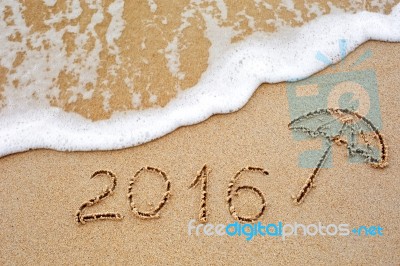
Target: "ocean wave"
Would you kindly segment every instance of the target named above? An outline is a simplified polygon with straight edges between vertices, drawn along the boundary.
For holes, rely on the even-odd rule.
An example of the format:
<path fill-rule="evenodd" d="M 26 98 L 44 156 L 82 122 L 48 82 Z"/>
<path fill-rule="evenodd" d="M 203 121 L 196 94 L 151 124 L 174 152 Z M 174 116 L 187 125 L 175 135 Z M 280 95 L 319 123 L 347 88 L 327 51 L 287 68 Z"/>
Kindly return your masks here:
<path fill-rule="evenodd" d="M 393 42 L 400 42 L 400 5 L 395 6 L 390 14 L 363 12 L 353 14 L 341 12 L 321 16 L 299 27 L 282 27 L 275 33 L 255 32 L 234 43 L 228 41 L 216 44 L 223 37 L 213 18 L 204 14 L 210 39 L 215 38 L 214 47 L 210 48 L 208 66 L 194 86 L 184 90 L 178 89 L 176 95 L 162 107 L 154 107 L 141 110 L 112 111 L 108 119 L 94 121 L 75 112 L 69 112 L 58 106 L 49 104 L 50 95 L 57 94 L 58 88 L 51 83 L 67 64 L 78 80 L 69 101 L 92 96 L 93 89 L 86 85 L 97 83 L 98 73 L 92 64 L 97 64 L 105 44 L 109 53 L 113 55 L 113 64 L 108 68 L 109 75 L 119 70 L 122 56 L 116 43 L 126 24 L 122 19 L 121 7 L 124 2 L 117 0 L 107 10 L 111 15 L 108 29 L 110 33 L 103 44 L 98 37 L 89 43 L 93 46 L 90 54 L 80 49 L 74 50 L 61 65 L 55 56 L 53 66 L 49 68 L 49 60 L 44 64 L 37 64 L 33 53 L 29 60 L 24 61 L 25 67 L 21 71 L 34 67 L 29 71 L 41 73 L 35 81 L 24 79 L 24 73 L 13 73 L 20 78 L 18 82 L 25 86 L 23 95 L 16 89 L 7 88 L 2 93 L 2 107 L 0 111 L 0 156 L 38 148 L 46 148 L 64 151 L 110 150 L 135 146 L 158 138 L 182 126 L 196 124 L 215 114 L 227 113 L 235 111 L 243 107 L 260 84 L 296 80 L 305 78 L 326 67 L 324 63 L 315 59 L 315 54 L 319 51 L 336 63 L 343 56 L 337 48 L 337 40 L 346 39 L 348 53 L 369 39 Z M 84 30 L 87 34 L 81 35 L 82 47 L 86 42 L 85 36 L 96 36 L 96 23 L 100 23 L 105 12 L 96 1 L 93 1 L 93 9 L 91 21 Z M 11 30 L 17 26 L 22 34 L 31 30 L 22 19 L 22 7 L 13 5 L 14 24 L 1 26 Z M 45 45 L 47 40 L 57 43 L 65 32 L 57 31 L 55 27 L 50 27 L 46 33 L 36 37 L 37 46 Z M 167 67 L 178 80 L 183 75 L 179 63 L 174 55 L 174 43 L 171 42 Z M 54 16 L 48 23 L 55 23 L 67 16 L 69 20 L 79 16 L 82 11 L 76 6 L 79 1 L 71 0 L 70 12 L 66 15 Z M 24 47 L 9 47 L 2 43 L 2 55 L 8 49 L 23 52 Z M 14 60 L 6 56 L 1 58 L 1 66 L 10 66 Z M 70 26 L 64 29 L 79 33 L 81 29 Z M 157 11 L 157 6 L 150 2 L 151 10 Z M 49 52 L 52 56 L 57 55 L 58 50 L 51 46 L 56 50 Z M 132 99 L 140 104 L 140 95 Z M 56 1 L 45 1 L 51 7 Z M 110 99 L 106 92 L 103 99 Z M 76 59 L 80 62 L 79 66 L 75 65 Z M 38 52 L 35 56 L 44 56 Z M 48 89 L 39 90 L 41 86 Z M 107 107 L 107 101 L 103 106 Z"/>

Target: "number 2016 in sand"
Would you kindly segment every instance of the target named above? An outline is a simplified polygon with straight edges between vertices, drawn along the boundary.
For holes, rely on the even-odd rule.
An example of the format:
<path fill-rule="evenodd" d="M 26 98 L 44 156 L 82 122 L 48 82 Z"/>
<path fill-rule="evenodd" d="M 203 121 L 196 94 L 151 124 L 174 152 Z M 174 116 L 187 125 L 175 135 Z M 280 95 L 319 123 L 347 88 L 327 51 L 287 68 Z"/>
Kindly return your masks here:
<path fill-rule="evenodd" d="M 157 168 L 151 167 L 143 167 L 135 173 L 129 181 L 128 188 L 128 199 L 131 212 L 136 216 L 143 219 L 152 219 L 160 217 L 160 212 L 167 203 L 171 195 L 171 182 L 165 172 Z M 266 202 L 264 194 L 258 188 L 251 186 L 237 186 L 236 183 L 244 172 L 257 172 L 263 175 L 268 175 L 268 172 L 262 168 L 254 167 L 246 167 L 239 170 L 230 181 L 228 186 L 226 199 L 231 216 L 237 220 L 245 222 L 253 222 L 259 219 L 266 211 Z M 150 211 L 142 211 L 137 208 L 133 196 L 134 186 L 136 182 L 140 177 L 143 172 L 150 172 L 156 174 L 162 178 L 165 184 L 165 190 L 160 201 L 157 206 Z M 99 220 L 121 220 L 125 217 L 118 213 L 108 212 L 85 214 L 83 210 L 98 203 L 108 197 L 112 195 L 117 185 L 117 178 L 111 171 L 101 170 L 92 174 L 91 178 L 97 177 L 103 175 L 108 176 L 111 180 L 111 186 L 108 186 L 99 194 L 85 202 L 79 207 L 75 217 L 77 223 L 84 224 L 87 222 Z M 238 214 L 233 204 L 233 199 L 240 190 L 248 190 L 256 194 L 261 200 L 261 207 L 259 212 L 253 216 L 242 216 Z M 193 188 L 200 184 L 200 199 L 199 222 L 206 223 L 208 219 L 207 198 L 207 191 L 208 179 L 211 171 L 205 164 L 190 185 L 189 189 Z"/>

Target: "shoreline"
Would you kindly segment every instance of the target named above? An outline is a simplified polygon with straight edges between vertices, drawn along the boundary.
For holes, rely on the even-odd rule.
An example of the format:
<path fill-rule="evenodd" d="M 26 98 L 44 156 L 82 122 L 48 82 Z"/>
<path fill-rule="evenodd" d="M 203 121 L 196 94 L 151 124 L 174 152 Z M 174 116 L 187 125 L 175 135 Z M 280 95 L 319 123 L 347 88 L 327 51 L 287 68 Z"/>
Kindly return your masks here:
<path fill-rule="evenodd" d="M 151 264 L 198 263 L 209 261 L 226 265 L 234 263 L 262 264 L 269 263 L 287 263 L 366 264 L 377 263 L 388 264 L 400 262 L 400 257 L 395 251 L 400 249 L 398 212 L 400 137 L 398 108 L 399 94 L 396 90 L 400 80 L 397 74 L 400 44 L 369 41 L 350 54 L 344 66 L 332 66 L 310 77 L 322 76 L 352 70 L 351 64 L 370 48 L 373 56 L 360 65 L 358 69 L 373 69 L 376 76 L 383 135 L 389 147 L 389 167 L 382 169 L 375 169 L 363 163 L 350 163 L 345 147 L 333 146 L 332 167 L 323 170 L 316 178 L 316 186 L 299 206 L 293 204 L 291 195 L 297 194 L 312 170 L 299 166 L 299 157 L 304 151 L 321 148 L 321 139 L 301 141 L 295 139 L 287 126 L 291 119 L 287 83 L 263 84 L 241 110 L 231 114 L 215 115 L 197 125 L 182 127 L 154 141 L 134 147 L 115 151 L 63 152 L 48 150 L 36 150 L 7 156 L 0 159 L 0 171 L 2 175 L 0 194 L 2 216 L 0 238 L 4 244 L 0 254 L 0 263 L 40 263 L 57 262 L 63 264 L 147 263 Z M 311 224 L 336 224 L 347 223 L 353 226 L 383 226 L 383 236 L 308 236 L 288 237 L 284 242 L 280 239 L 256 237 L 248 242 L 242 237 L 188 236 L 188 223 L 199 216 L 201 186 L 187 189 L 205 163 L 210 170 L 207 186 L 208 223 L 235 223 L 226 201 L 228 186 L 235 174 L 246 166 L 260 167 L 268 171 L 269 175 L 245 173 L 237 184 L 257 187 L 266 196 L 266 213 L 258 220 L 264 224 L 276 222 Z M 131 212 L 127 195 L 130 180 L 138 170 L 146 166 L 156 167 L 166 173 L 171 183 L 171 196 L 159 212 L 161 218 L 148 220 L 138 218 Z M 119 221 L 93 221 L 79 226 L 75 221 L 75 214 L 81 204 L 98 194 L 106 186 L 110 186 L 110 180 L 105 177 L 89 178 L 97 170 L 110 170 L 116 175 L 117 183 L 113 194 L 94 206 L 86 209 L 86 213 L 117 212 L 125 217 Z M 134 200 L 140 210 L 150 210 L 156 207 L 165 192 L 165 182 L 154 173 L 143 173 L 134 185 Z M 260 198 L 252 191 L 244 191 L 233 201 L 239 215 L 255 215 L 260 207 Z"/>

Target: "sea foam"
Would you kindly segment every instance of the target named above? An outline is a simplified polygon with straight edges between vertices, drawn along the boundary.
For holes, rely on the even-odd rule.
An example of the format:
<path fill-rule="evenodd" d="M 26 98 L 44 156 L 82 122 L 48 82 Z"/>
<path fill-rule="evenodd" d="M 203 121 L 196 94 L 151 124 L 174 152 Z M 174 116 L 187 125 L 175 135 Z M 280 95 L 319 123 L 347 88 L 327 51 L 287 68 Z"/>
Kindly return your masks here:
<path fill-rule="evenodd" d="M 241 41 L 231 45 L 221 54 L 212 56 L 208 67 L 196 85 L 180 93 L 164 107 L 147 109 L 138 111 L 116 112 L 107 120 L 92 121 L 74 113 L 69 113 L 56 107 L 22 103 L 24 99 L 8 105 L 0 111 L 0 156 L 38 148 L 47 148 L 64 151 L 110 150 L 134 146 L 156 139 L 182 126 L 195 124 L 203 121 L 214 114 L 233 112 L 243 107 L 260 84 L 302 79 L 326 67 L 325 63 L 315 60 L 315 54 L 320 51 L 334 62 L 340 61 L 341 55 L 336 43 L 341 39 L 346 39 L 348 52 L 353 50 L 367 40 L 375 40 L 395 42 L 400 41 L 400 3 L 388 15 L 366 12 L 362 12 L 354 14 L 342 13 L 322 16 L 298 28 L 284 28 L 275 33 L 255 33 Z M 121 33 L 117 31 L 108 41 L 114 52 L 118 53 L 113 40 Z M 115 18 L 114 23 L 124 26 L 122 21 Z M 123 2 L 116 0 L 116 7 Z M 54 1 L 45 1 L 51 6 Z"/>

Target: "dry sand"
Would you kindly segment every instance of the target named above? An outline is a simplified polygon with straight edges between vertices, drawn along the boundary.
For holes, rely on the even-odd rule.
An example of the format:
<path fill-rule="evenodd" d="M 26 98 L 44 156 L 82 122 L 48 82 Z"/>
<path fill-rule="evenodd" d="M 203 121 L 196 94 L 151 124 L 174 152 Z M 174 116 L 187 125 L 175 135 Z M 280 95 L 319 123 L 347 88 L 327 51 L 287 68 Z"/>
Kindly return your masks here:
<path fill-rule="evenodd" d="M 316 181 L 317 187 L 311 191 L 302 205 L 294 205 L 290 195 L 297 194 L 312 170 L 298 167 L 298 156 L 302 151 L 320 145 L 321 139 L 301 142 L 294 140 L 287 126 L 290 121 L 286 84 L 262 85 L 244 108 L 235 113 L 215 116 L 200 124 L 182 128 L 162 138 L 140 146 L 122 150 L 101 152 L 60 152 L 48 150 L 36 150 L 0 158 L 1 185 L 0 190 L 0 242 L 0 264 L 151 264 L 155 265 L 190 264 L 228 265 L 233 264 L 265 265 L 270 264 L 400 264 L 399 191 L 400 125 L 398 85 L 400 81 L 398 73 L 400 44 L 368 42 L 349 55 L 348 62 L 353 62 L 369 48 L 374 54 L 359 69 L 374 69 L 377 77 L 383 126 L 382 132 L 389 147 L 389 167 L 377 170 L 365 164 L 350 164 L 344 147 L 334 146 L 334 167 L 322 170 Z M 227 224 L 235 221 L 229 213 L 226 197 L 229 182 L 236 172 L 246 166 L 263 167 L 269 172 L 268 176 L 246 174 L 241 183 L 258 187 L 264 194 L 268 203 L 266 213 L 258 220 L 264 223 L 296 223 L 308 224 L 321 222 L 325 224 L 379 225 L 384 228 L 384 236 L 293 236 L 283 240 L 279 237 L 256 237 L 249 242 L 243 237 L 188 235 L 188 221 L 198 217 L 200 200 L 200 187 L 187 189 L 205 162 L 212 171 L 208 180 L 208 196 L 209 224 Z M 127 195 L 130 178 L 143 166 L 157 167 L 167 174 L 171 182 L 171 197 L 161 210 L 159 219 L 145 220 L 137 218 L 130 210 Z M 89 179 L 94 172 L 103 169 L 110 170 L 116 175 L 117 185 L 113 195 L 93 207 L 85 209 L 85 213 L 104 212 L 118 212 L 125 217 L 120 221 L 95 221 L 80 225 L 75 222 L 75 214 L 81 204 L 99 193 L 110 181 L 105 177 Z M 153 208 L 149 204 L 157 205 L 165 189 L 165 183 L 156 175 L 144 174 L 135 185 L 134 195 L 138 208 L 144 210 Z M 245 193 L 235 201 L 238 212 L 254 214 L 259 208 L 259 200 L 252 193 Z M 331 67 L 315 75 L 340 72 L 340 69 Z"/>

